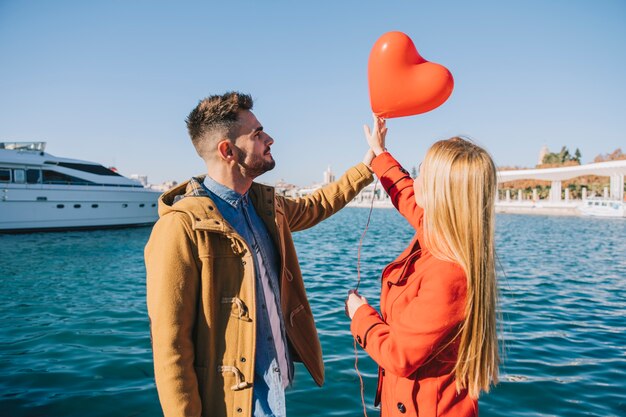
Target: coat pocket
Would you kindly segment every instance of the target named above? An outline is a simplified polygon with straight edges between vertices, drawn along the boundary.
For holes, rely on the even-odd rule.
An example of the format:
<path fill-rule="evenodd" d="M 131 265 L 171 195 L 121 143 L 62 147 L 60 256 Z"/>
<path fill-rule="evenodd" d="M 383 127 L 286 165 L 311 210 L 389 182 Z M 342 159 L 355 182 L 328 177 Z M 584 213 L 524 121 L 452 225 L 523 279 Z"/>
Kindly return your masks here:
<path fill-rule="evenodd" d="M 305 309 L 304 305 L 300 304 L 295 309 L 291 311 L 289 316 L 289 320 L 291 327 L 295 327 L 295 325 L 298 314 L 301 314 Z"/>

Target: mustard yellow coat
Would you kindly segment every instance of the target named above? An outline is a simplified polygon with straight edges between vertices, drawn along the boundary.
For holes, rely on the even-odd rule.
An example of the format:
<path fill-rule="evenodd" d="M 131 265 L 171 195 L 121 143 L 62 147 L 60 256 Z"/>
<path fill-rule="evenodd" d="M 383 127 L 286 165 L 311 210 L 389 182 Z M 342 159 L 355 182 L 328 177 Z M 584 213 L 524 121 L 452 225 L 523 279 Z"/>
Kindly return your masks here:
<path fill-rule="evenodd" d="M 245 241 L 223 218 L 197 181 L 193 180 L 177 187 L 161 196 L 159 203 L 159 219 L 155 225 L 145 249 L 147 277 L 147 304 L 150 321 L 156 383 L 160 401 L 166 417 L 178 416 L 237 417 L 251 416 L 256 340 L 255 272 L 252 256 Z M 338 180 L 303 198 L 291 199 L 275 195 L 273 187 L 254 183 L 248 193 L 258 214 L 264 222 L 281 256 L 280 284 L 281 302 L 290 351 L 294 360 L 302 362 L 318 385 L 323 385 L 324 375 L 321 347 L 308 301 L 291 233 L 311 227 L 338 211 L 372 180 L 372 172 L 362 163 L 350 169 Z"/>

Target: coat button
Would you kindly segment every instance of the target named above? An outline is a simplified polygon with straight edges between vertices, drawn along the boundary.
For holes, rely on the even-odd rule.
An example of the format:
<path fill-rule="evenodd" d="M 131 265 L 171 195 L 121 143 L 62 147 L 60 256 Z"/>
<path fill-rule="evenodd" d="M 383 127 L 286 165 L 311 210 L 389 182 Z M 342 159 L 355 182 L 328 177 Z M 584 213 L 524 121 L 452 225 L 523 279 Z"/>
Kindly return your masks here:
<path fill-rule="evenodd" d="M 406 413 L 406 408 L 404 404 L 400 402 L 397 403 L 397 407 L 399 411 L 399 412 L 403 414 Z"/>

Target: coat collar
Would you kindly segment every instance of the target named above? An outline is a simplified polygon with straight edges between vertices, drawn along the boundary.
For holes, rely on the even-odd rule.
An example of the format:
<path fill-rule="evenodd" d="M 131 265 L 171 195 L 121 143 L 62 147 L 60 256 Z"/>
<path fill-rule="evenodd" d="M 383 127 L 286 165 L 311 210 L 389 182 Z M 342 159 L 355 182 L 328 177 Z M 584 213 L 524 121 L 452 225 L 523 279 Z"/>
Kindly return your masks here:
<path fill-rule="evenodd" d="M 175 211 L 187 213 L 191 218 L 194 230 L 205 230 L 228 234 L 235 234 L 234 230 L 217 210 L 213 201 L 202 184 L 206 176 L 204 175 L 194 177 L 163 194 L 159 200 L 159 215 L 162 216 L 170 212 Z M 274 202 L 275 192 L 274 187 L 253 182 L 249 190 L 248 195 L 258 214 L 268 227 L 273 238 L 277 237 L 275 222 L 276 211 Z"/>

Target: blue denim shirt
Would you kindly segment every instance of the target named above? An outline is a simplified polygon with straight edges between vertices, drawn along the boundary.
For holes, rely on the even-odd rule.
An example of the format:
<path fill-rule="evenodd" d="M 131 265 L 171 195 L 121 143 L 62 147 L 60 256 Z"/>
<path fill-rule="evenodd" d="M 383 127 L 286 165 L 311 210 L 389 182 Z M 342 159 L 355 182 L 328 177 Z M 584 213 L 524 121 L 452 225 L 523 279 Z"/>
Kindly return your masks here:
<path fill-rule="evenodd" d="M 286 340 L 286 334 L 279 299 L 279 283 L 280 259 L 274 243 L 271 238 L 264 223 L 257 214 L 247 195 L 242 195 L 206 176 L 203 184 L 219 211 L 225 219 L 248 244 L 255 256 L 256 294 L 257 338 L 253 395 L 253 417 L 286 417 L 285 394 L 285 386 L 291 381 L 293 374 L 293 363 L 289 355 Z M 281 372 L 276 345 L 273 334 L 276 334 L 276 326 L 273 332 L 269 311 L 272 307 L 278 313 L 279 331 L 287 365 L 287 375 Z M 269 282 L 270 293 L 263 291 L 264 279 Z M 269 294 L 270 300 L 265 296 Z M 269 288 L 265 282 L 265 288 Z"/>

